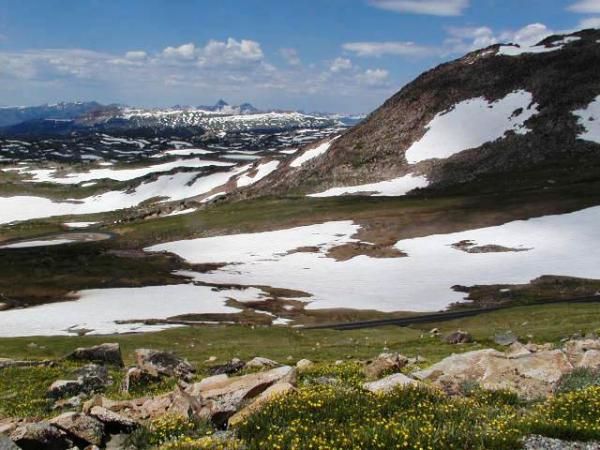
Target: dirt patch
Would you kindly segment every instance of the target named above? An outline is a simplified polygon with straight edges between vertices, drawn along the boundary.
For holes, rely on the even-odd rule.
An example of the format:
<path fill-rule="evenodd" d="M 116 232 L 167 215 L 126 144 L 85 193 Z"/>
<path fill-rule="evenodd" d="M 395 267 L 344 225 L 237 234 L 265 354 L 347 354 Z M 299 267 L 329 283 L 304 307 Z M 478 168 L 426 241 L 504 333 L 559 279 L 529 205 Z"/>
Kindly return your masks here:
<path fill-rule="evenodd" d="M 451 305 L 449 309 L 454 310 L 475 307 L 484 308 L 508 305 L 523 305 L 532 304 L 549 300 L 570 299 L 574 298 L 600 295 L 600 280 L 587 279 L 564 276 L 545 275 L 535 279 L 526 284 L 509 284 L 462 286 L 452 286 L 455 291 L 468 293 L 467 302 Z"/>
<path fill-rule="evenodd" d="M 395 258 L 408 256 L 407 254 L 394 247 L 395 241 L 384 244 L 373 244 L 365 242 L 357 242 L 349 243 L 334 247 L 329 250 L 326 257 L 334 258 L 337 261 L 346 261 L 361 255 L 368 256 L 374 258 Z"/>
<path fill-rule="evenodd" d="M 459 242 L 458 242 L 451 245 L 452 248 L 469 253 L 494 253 L 515 252 L 519 252 L 530 251 L 530 248 L 512 248 L 499 245 L 490 244 L 484 245 L 477 245 L 474 241 L 468 240 L 464 240 Z"/>
<path fill-rule="evenodd" d="M 289 255 L 299 253 L 318 253 L 321 251 L 319 247 L 315 246 L 302 246 L 304 247 L 299 247 L 295 249 L 289 251 L 284 255 Z"/>

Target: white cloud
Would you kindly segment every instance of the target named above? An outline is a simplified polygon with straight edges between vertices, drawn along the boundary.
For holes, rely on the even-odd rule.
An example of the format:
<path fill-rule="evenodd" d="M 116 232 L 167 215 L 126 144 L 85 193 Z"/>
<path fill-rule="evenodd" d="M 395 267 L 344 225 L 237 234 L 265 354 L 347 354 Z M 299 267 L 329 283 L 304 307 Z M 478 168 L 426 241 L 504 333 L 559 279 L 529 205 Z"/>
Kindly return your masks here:
<path fill-rule="evenodd" d="M 369 3 L 378 8 L 396 12 L 418 14 L 441 16 L 459 16 L 469 5 L 469 0 L 370 0 Z"/>
<path fill-rule="evenodd" d="M 362 57 L 379 57 L 385 55 L 410 56 L 416 57 L 425 56 L 437 53 L 437 50 L 431 47 L 422 46 L 412 42 L 393 41 L 391 42 L 353 42 L 343 44 L 343 49 Z"/>
<path fill-rule="evenodd" d="M 212 40 L 208 42 L 204 48 L 200 50 L 199 63 L 202 66 L 217 66 L 221 65 L 238 66 L 250 63 L 256 63 L 264 60 L 264 55 L 259 43 L 251 40 L 244 40 L 238 41 L 230 37 L 226 42 Z"/>
<path fill-rule="evenodd" d="M 587 17 L 589 18 L 582 19 L 579 23 L 579 28 L 582 29 L 596 28 L 600 28 L 600 17 Z"/>
<path fill-rule="evenodd" d="M 351 60 L 346 58 L 338 57 L 331 63 L 330 67 L 330 71 L 335 72 L 340 72 L 344 71 L 349 70 L 353 67 L 352 61 Z"/>
<path fill-rule="evenodd" d="M 372 87 L 385 86 L 389 83 L 389 71 L 382 69 L 369 69 L 362 73 L 357 75 L 358 81 L 364 84 Z"/>
<path fill-rule="evenodd" d="M 568 9 L 571 11 L 579 13 L 593 14 L 600 13 L 600 0 L 579 0 L 569 6 Z"/>
<path fill-rule="evenodd" d="M 194 43 L 187 43 L 177 47 L 166 47 L 163 51 L 163 55 L 168 58 L 187 60 L 191 60 L 195 58 L 196 54 L 196 48 Z"/>
<path fill-rule="evenodd" d="M 505 30 L 500 32 L 496 32 L 488 27 L 452 27 L 447 29 L 448 37 L 444 43 L 446 53 L 453 54 L 460 54 L 465 53 L 490 46 L 499 43 L 514 43 L 524 46 L 530 46 L 536 44 L 554 32 L 545 25 L 540 23 L 534 23 L 517 30 Z"/>
<path fill-rule="evenodd" d="M 148 56 L 148 54 L 144 51 L 130 51 L 126 52 L 125 57 L 128 60 L 134 61 L 138 61 L 145 60 Z"/>
<path fill-rule="evenodd" d="M 281 48 L 280 51 L 281 56 L 285 59 L 288 64 L 292 66 L 297 66 L 301 64 L 301 62 L 300 58 L 296 49 L 290 48 Z"/>

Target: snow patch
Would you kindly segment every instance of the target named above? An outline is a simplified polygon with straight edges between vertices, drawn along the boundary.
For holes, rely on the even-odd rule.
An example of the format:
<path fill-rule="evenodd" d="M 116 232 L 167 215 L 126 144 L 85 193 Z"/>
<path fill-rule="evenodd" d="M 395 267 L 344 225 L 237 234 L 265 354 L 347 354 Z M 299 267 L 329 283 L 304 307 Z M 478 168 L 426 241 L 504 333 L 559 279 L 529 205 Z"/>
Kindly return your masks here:
<path fill-rule="evenodd" d="M 390 180 L 368 184 L 345 187 L 338 187 L 332 188 L 320 193 L 310 194 L 307 196 L 314 197 L 327 197 L 366 193 L 371 196 L 401 196 L 417 188 L 423 188 L 429 185 L 427 178 L 423 176 L 416 176 L 412 174 L 408 174 L 404 176 Z"/>
<path fill-rule="evenodd" d="M 578 124 L 584 127 L 585 131 L 580 133 L 578 137 L 582 139 L 598 143 L 600 144 L 600 94 L 586 108 L 572 112 L 578 117 Z"/>
<path fill-rule="evenodd" d="M 328 151 L 332 144 L 339 136 L 337 136 L 332 139 L 321 144 L 315 148 L 307 150 L 301 155 L 297 158 L 292 161 L 290 165 L 291 167 L 296 168 L 300 167 L 307 162 L 319 156 L 324 154 Z"/>
<path fill-rule="evenodd" d="M 255 168 L 250 171 L 257 171 L 252 177 L 247 172 L 243 174 L 238 178 L 237 183 L 237 187 L 239 188 L 251 185 L 259 181 L 267 176 L 276 170 L 279 165 L 279 161 L 275 160 L 260 164 Z"/>
<path fill-rule="evenodd" d="M 412 145 L 406 152 L 406 158 L 409 163 L 413 164 L 426 160 L 436 158 L 446 158 L 465 150 L 478 147 L 486 143 L 503 137 L 507 132 L 512 131 L 518 134 L 525 134 L 530 131 L 525 125 L 526 121 L 538 112 L 538 105 L 533 103 L 533 95 L 526 91 L 520 90 L 511 93 L 499 100 L 491 102 L 482 97 L 475 98 L 463 101 L 457 104 L 451 109 L 437 114 L 426 127 L 427 131 L 423 137 Z"/>

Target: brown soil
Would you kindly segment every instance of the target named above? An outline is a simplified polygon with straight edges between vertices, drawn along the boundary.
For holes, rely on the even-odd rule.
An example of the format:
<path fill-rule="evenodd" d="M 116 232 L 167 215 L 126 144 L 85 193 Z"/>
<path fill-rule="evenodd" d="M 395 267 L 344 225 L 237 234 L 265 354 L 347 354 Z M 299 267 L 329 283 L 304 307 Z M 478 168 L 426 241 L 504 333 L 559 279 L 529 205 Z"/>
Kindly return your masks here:
<path fill-rule="evenodd" d="M 328 257 L 333 258 L 337 261 L 346 261 L 361 255 L 368 256 L 374 258 L 391 258 L 406 257 L 407 254 L 395 248 L 395 241 L 387 244 L 374 244 L 363 242 L 357 242 L 349 243 L 334 247 L 329 250 L 327 254 Z"/>

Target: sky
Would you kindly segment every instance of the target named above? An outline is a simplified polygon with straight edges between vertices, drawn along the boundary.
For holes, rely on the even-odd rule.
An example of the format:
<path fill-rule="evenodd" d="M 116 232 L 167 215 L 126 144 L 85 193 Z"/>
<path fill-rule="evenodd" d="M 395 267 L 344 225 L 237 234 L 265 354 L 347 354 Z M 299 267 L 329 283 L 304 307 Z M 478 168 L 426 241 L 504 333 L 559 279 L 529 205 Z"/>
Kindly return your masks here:
<path fill-rule="evenodd" d="M 530 45 L 553 33 L 568 32 L 581 28 L 600 27 L 600 0 L 0 0 L 0 105 L 31 105 L 64 101 L 95 101 L 149 107 L 212 104 L 222 98 L 233 104 L 249 102 L 262 109 L 273 108 L 352 113 L 369 112 L 425 70 L 475 49 L 504 41 Z"/>

